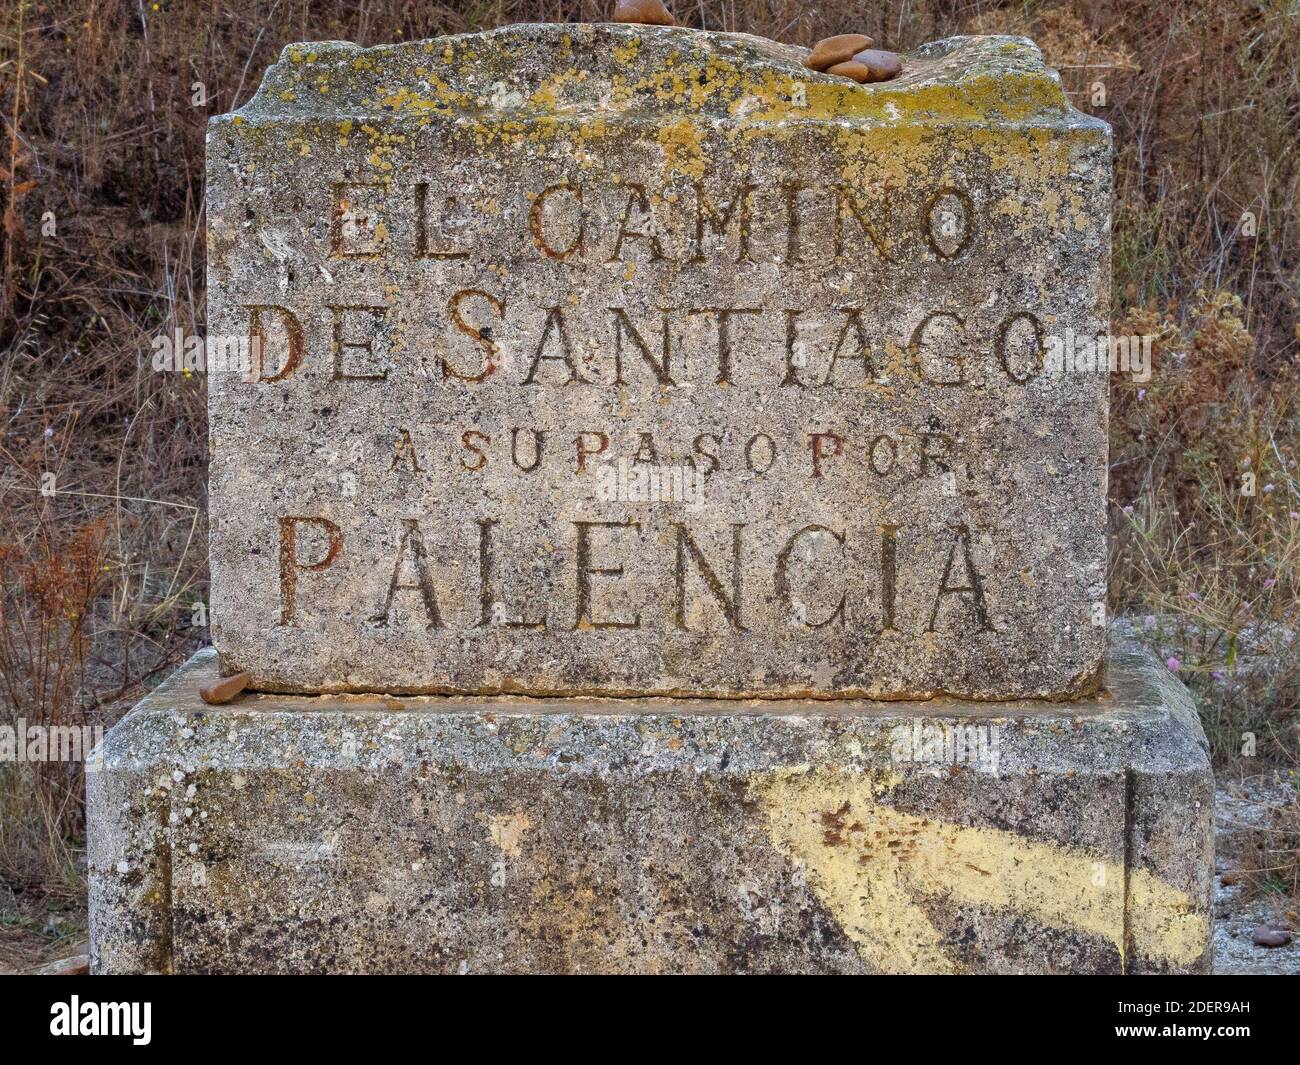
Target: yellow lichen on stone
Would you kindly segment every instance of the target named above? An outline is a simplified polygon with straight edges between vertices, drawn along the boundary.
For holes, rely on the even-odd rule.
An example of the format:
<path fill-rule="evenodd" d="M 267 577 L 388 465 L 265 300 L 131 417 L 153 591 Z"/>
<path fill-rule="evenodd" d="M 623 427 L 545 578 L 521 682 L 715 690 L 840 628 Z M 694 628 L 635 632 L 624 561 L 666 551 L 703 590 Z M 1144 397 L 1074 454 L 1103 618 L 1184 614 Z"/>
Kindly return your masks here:
<path fill-rule="evenodd" d="M 615 45 L 612 50 L 612 56 L 615 62 L 621 66 L 628 65 L 636 59 L 640 49 L 640 38 L 632 37 L 625 41 Z"/>
<path fill-rule="evenodd" d="M 589 78 L 589 71 L 574 69 L 558 73 L 545 82 L 529 97 L 528 102 L 532 108 L 543 111 L 564 108 L 564 91 L 571 84 L 581 84 Z"/>
<path fill-rule="evenodd" d="M 702 179 L 707 168 L 703 147 L 703 133 L 691 119 L 684 117 L 678 121 L 661 127 L 657 136 L 658 142 L 664 153 L 667 168 L 670 172 L 690 177 L 698 180 Z"/>

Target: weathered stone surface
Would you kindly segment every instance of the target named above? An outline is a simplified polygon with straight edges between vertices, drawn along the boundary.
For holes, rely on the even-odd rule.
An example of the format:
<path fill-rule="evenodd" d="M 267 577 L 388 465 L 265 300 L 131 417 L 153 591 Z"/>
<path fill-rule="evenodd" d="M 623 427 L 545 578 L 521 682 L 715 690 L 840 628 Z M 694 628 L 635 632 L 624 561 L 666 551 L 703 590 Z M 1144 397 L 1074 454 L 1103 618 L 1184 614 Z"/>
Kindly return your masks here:
<path fill-rule="evenodd" d="M 1111 654 L 1107 697 L 1065 704 L 1031 703 L 560 699 L 408 696 L 398 710 L 383 696 L 244 695 L 220 709 L 203 705 L 196 690 L 216 677 L 215 655 L 203 651 L 110 731 L 89 778 L 90 896 L 94 967 L 96 972 L 402 972 L 583 971 L 1200 972 L 1208 969 L 1213 787 L 1203 736 L 1185 688 L 1156 662 L 1126 651 Z"/>
<path fill-rule="evenodd" d="M 259 336 L 266 346 L 257 380 L 213 374 L 211 389 L 212 634 L 227 671 L 249 670 L 259 690 L 1002 698 L 1079 696 L 1093 690 L 1104 649 L 1105 375 L 1054 375 L 1040 366 L 1048 335 L 1104 333 L 1108 314 L 1109 128 L 1074 111 L 1030 41 L 1001 37 L 942 40 L 908 56 L 901 78 L 866 87 L 804 68 L 805 50 L 751 37 L 645 26 L 527 26 L 368 50 L 341 43 L 291 45 L 242 111 L 213 119 L 208 140 L 209 332 Z M 678 490 L 678 501 L 638 502 L 636 478 L 653 468 Z M 679 501 L 699 473 L 703 499 Z"/>

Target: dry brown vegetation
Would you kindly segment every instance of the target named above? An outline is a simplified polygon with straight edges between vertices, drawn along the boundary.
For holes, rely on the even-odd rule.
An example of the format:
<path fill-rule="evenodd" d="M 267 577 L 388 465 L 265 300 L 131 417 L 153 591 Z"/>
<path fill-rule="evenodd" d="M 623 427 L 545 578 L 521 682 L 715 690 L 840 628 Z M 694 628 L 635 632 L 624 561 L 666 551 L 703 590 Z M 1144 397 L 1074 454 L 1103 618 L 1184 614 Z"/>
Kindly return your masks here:
<path fill-rule="evenodd" d="M 263 68 L 292 40 L 342 38 L 372 44 L 533 20 L 600 20 L 613 1 L 507 0 L 445 4 L 391 0 L 7 0 L 0 12 L 0 656 L 0 720 L 107 722 L 205 635 L 191 620 L 206 591 L 204 381 L 149 371 L 147 353 L 161 330 L 203 331 L 203 155 L 206 118 L 247 101 Z M 1293 761 L 1300 669 L 1295 633 L 1300 582 L 1300 517 L 1297 300 L 1300 296 L 1300 9 L 1293 0 L 1101 0 L 1092 3 L 902 0 L 874 3 L 730 0 L 672 5 L 681 23 L 761 34 L 806 45 L 825 33 L 861 29 L 892 49 L 959 32 L 1024 32 L 1037 39 L 1079 106 L 1114 124 L 1117 148 L 1115 332 L 1157 334 L 1152 382 L 1115 381 L 1113 432 L 1113 606 L 1175 663 L 1197 692 L 1218 756 L 1239 756 L 1253 732 L 1259 758 Z M 65 769 L 13 773 L 0 768 L 0 883 L 14 893 L 75 882 L 80 782 Z M 7 922 L 32 920 L 30 906 L 0 897 L 1 941 Z M 1256 475 L 1256 495 L 1242 493 L 1244 472 Z M 46 473 L 57 476 L 55 495 L 40 493 Z"/>
<path fill-rule="evenodd" d="M 1232 877 L 1244 883 L 1254 895 L 1273 895 L 1292 900 L 1291 907 L 1300 899 L 1300 804 L 1292 800 L 1267 804 L 1261 822 L 1245 829 L 1232 856 L 1235 867 Z M 1294 929 L 1300 924 L 1295 908 L 1285 911 L 1285 926 Z"/>

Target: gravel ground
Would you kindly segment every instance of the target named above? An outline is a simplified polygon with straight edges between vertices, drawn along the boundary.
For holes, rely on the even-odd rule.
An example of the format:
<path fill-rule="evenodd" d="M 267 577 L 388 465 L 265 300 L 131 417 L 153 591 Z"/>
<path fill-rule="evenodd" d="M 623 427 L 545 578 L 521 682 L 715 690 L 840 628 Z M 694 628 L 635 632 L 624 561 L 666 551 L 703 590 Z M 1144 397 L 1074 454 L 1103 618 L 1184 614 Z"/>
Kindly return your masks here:
<path fill-rule="evenodd" d="M 1233 874 L 1238 865 L 1235 855 L 1242 834 L 1266 823 L 1273 806 L 1300 801 L 1294 785 L 1274 775 L 1221 781 L 1216 796 L 1215 973 L 1242 975 L 1300 975 L 1300 924 L 1296 912 L 1297 900 L 1283 896 L 1265 896 L 1243 901 L 1244 889 Z M 1288 928 L 1298 934 L 1289 945 L 1274 949 L 1254 945 L 1252 931 L 1259 924 Z"/>

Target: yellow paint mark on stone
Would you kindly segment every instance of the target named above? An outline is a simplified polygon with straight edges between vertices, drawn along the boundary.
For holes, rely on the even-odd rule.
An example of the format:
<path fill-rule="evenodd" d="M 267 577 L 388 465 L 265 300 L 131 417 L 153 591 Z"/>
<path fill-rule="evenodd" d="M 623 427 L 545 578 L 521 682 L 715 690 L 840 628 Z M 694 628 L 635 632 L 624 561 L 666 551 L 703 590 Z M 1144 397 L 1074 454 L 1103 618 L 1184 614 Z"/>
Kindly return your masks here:
<path fill-rule="evenodd" d="M 1090 851 L 1029 839 L 1005 830 L 961 825 L 899 811 L 878 801 L 897 781 L 885 775 L 813 774 L 805 768 L 785 771 L 751 782 L 766 814 L 776 848 L 804 867 L 809 885 L 870 963 L 883 971 L 899 973 L 953 972 L 959 969 L 928 914 L 927 905 L 940 902 L 1021 913 L 1050 927 L 1074 929 L 1109 940 L 1125 956 L 1124 867 Z M 1209 918 L 1183 893 L 1141 869 L 1130 874 L 1129 935 L 1138 954 L 1175 963 L 1195 961 L 1208 946 Z"/>
<path fill-rule="evenodd" d="M 1137 953 L 1154 958 L 1162 958 L 1176 962 L 1187 962 L 1199 957 L 1208 947 L 1210 931 L 1209 915 L 1192 907 L 1187 897 L 1144 870 L 1135 870 L 1129 885 L 1129 911 L 1130 935 Z"/>

